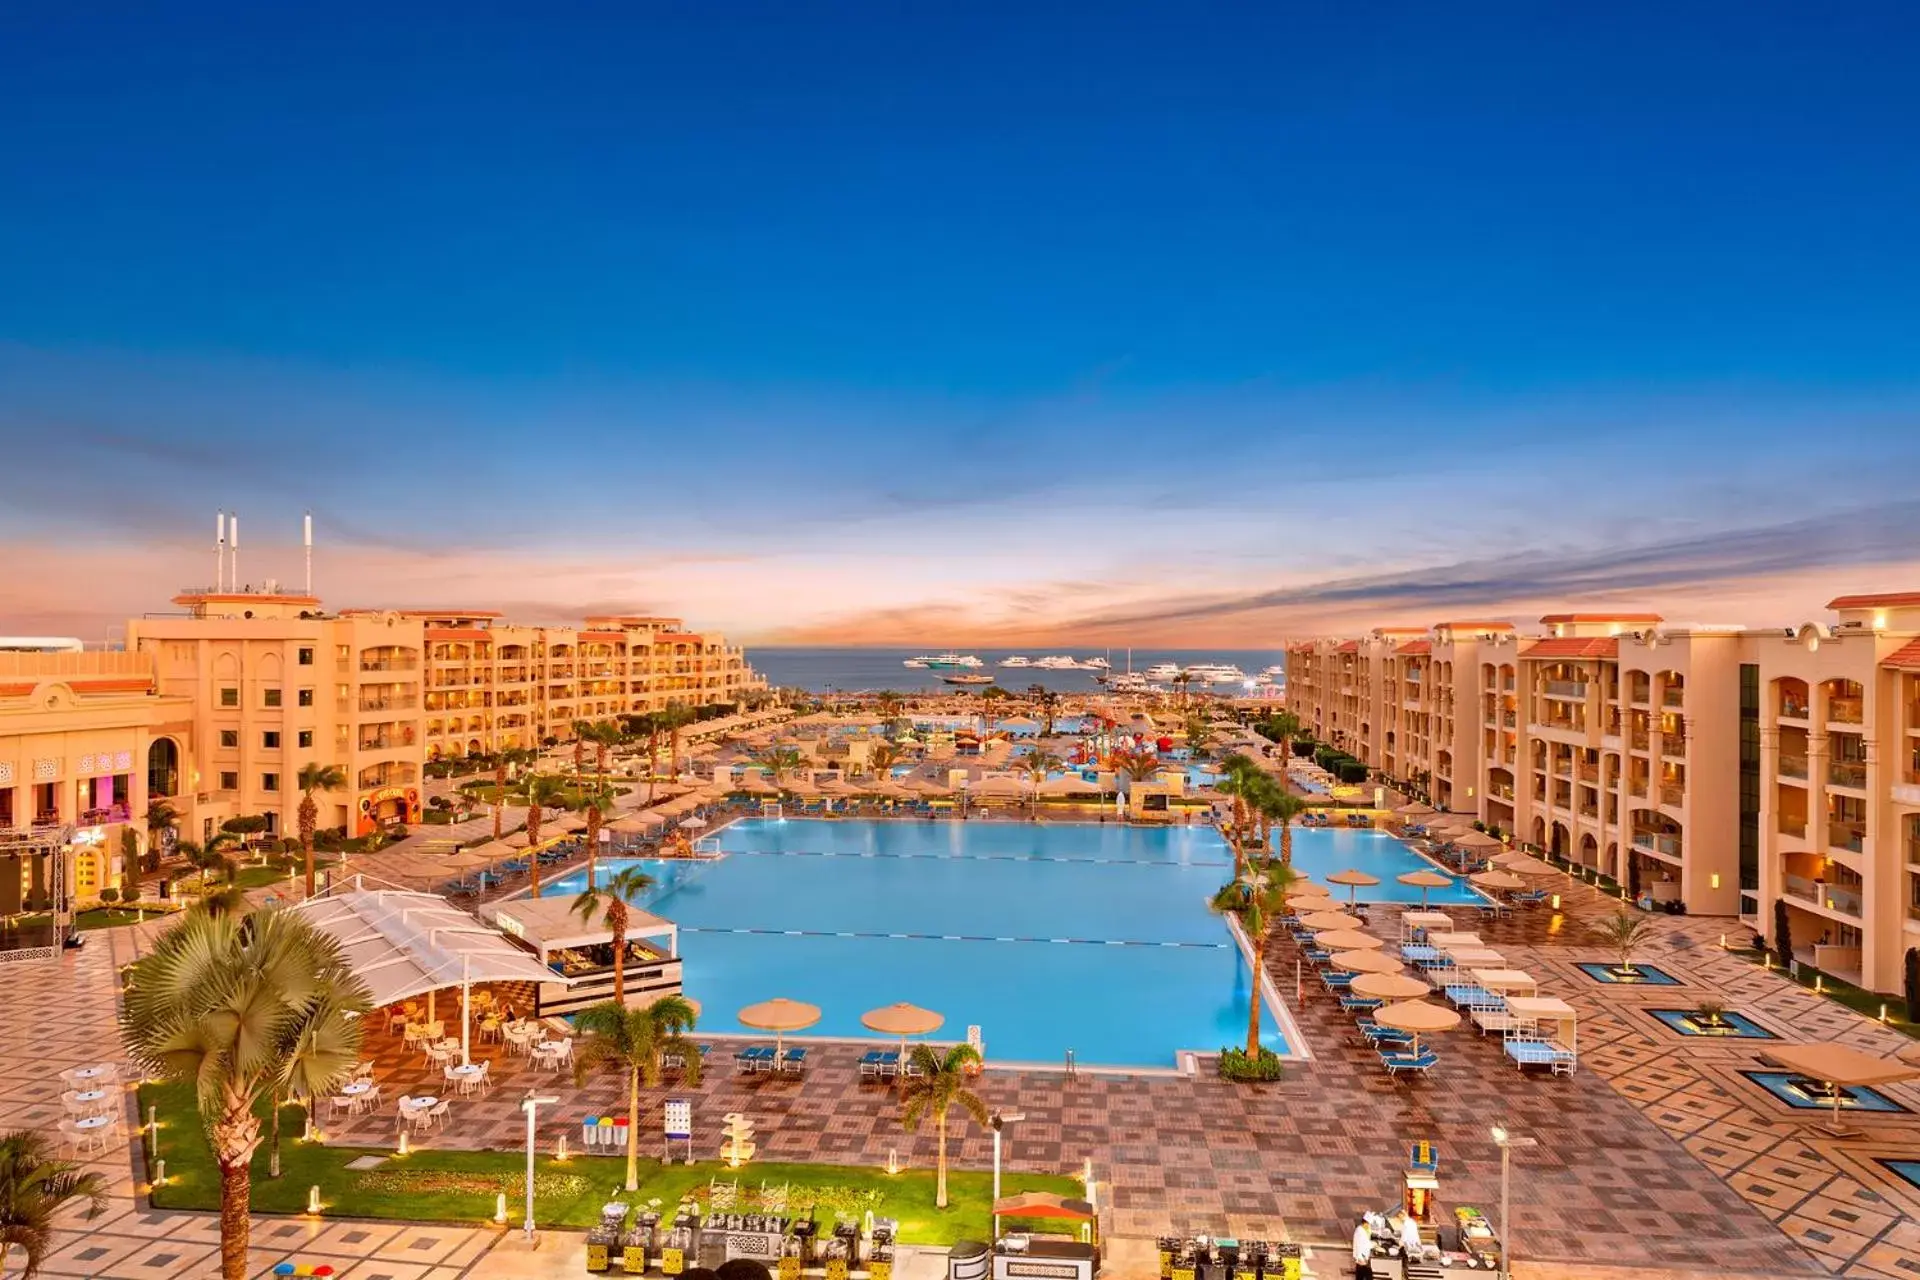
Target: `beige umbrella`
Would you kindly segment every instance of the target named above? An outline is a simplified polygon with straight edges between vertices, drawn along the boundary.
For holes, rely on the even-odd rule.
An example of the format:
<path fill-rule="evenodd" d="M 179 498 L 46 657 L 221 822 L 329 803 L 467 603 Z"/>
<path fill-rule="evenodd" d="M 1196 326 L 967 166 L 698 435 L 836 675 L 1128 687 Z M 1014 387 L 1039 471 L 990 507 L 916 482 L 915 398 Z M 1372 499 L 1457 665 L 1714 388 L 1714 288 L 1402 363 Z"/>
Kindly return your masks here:
<path fill-rule="evenodd" d="M 1342 951 L 1364 949 L 1372 950 L 1384 947 L 1384 941 L 1377 936 L 1350 929 L 1317 932 L 1315 939 L 1316 945 L 1330 951 Z"/>
<path fill-rule="evenodd" d="M 817 1006 L 784 998 L 775 999 L 748 1006 L 740 1010 L 736 1017 L 742 1025 L 759 1030 L 770 1030 L 776 1033 L 776 1059 L 781 1055 L 784 1032 L 798 1031 L 817 1024 L 821 1017 L 821 1009 Z"/>
<path fill-rule="evenodd" d="M 1510 871 L 1495 870 L 1476 874 L 1470 877 L 1471 882 L 1479 888 L 1496 891 L 1518 890 L 1525 887 L 1525 880 Z"/>
<path fill-rule="evenodd" d="M 901 1037 L 901 1071 L 900 1078 L 904 1079 L 904 1068 L 907 1055 L 907 1037 L 927 1035 L 939 1029 L 944 1022 L 943 1015 L 908 1003 L 900 1002 L 869 1011 L 862 1015 L 861 1023 L 869 1029 L 884 1035 Z"/>
<path fill-rule="evenodd" d="M 996 775 L 977 782 L 970 789 L 970 795 L 979 798 L 1021 798 L 1026 792 L 1026 788 L 1018 778 L 1004 775 Z"/>
<path fill-rule="evenodd" d="M 1455 1011 L 1427 1003 L 1422 1000 L 1406 1000 L 1384 1006 L 1373 1015 L 1377 1025 L 1413 1033 L 1412 1054 L 1419 1054 L 1419 1035 L 1448 1031 L 1458 1026 L 1462 1016 Z"/>
<path fill-rule="evenodd" d="M 1354 978 L 1348 989 L 1352 992 L 1371 999 L 1394 1001 L 1414 999 L 1427 995 L 1430 989 L 1424 981 L 1396 972 L 1362 972 Z M 1362 953 L 1372 955 L 1377 953 Z"/>
<path fill-rule="evenodd" d="M 1401 963 L 1377 950 L 1355 949 L 1341 951 L 1330 956 L 1329 965 L 1335 969 L 1350 972 L 1374 975 L 1399 974 L 1403 967 Z"/>
<path fill-rule="evenodd" d="M 734 785 L 734 790 L 748 794 L 761 795 L 776 795 L 779 789 L 762 774 L 758 772 L 750 772 L 742 775 Z"/>
<path fill-rule="evenodd" d="M 1341 930 L 1354 928 L 1360 923 L 1356 918 L 1336 910 L 1321 910 L 1300 917 L 1300 926 L 1309 930 Z M 1315 899 L 1315 903 L 1325 901 Z"/>
<path fill-rule="evenodd" d="M 1554 870 L 1531 855 L 1521 851 L 1515 850 L 1497 856 L 1491 859 L 1494 866 L 1522 875 L 1534 875 L 1555 874 Z"/>
<path fill-rule="evenodd" d="M 1409 822 L 1422 822 L 1426 819 L 1437 815 L 1439 811 L 1423 803 L 1415 802 L 1394 808 L 1391 812 L 1396 817 Z"/>
<path fill-rule="evenodd" d="M 1426 907 L 1429 893 L 1432 889 L 1449 887 L 1454 883 L 1453 878 L 1437 872 L 1423 869 L 1402 874 L 1395 878 L 1399 883 L 1420 888 L 1422 893 L 1421 906 Z"/>
<path fill-rule="evenodd" d="M 1470 829 L 1460 834 L 1449 838 L 1449 842 L 1459 848 L 1471 850 L 1479 850 L 1504 847 L 1499 840 L 1480 831 Z"/>
<path fill-rule="evenodd" d="M 1367 887 L 1379 884 L 1379 878 L 1356 869 L 1345 869 L 1327 876 L 1328 883 L 1348 887 L 1350 904 L 1355 901 L 1358 887 Z"/>
<path fill-rule="evenodd" d="M 1825 1082 L 1831 1091 L 1833 1119 L 1827 1131 L 1839 1137 L 1851 1133 L 1840 1122 L 1841 1088 L 1868 1087 L 1894 1083 L 1920 1077 L 1920 1064 L 1864 1052 L 1836 1042 L 1768 1047 L 1763 1055 L 1790 1071 Z"/>
<path fill-rule="evenodd" d="M 1297 878 L 1288 885 L 1289 899 L 1311 897 L 1326 899 L 1331 897 L 1331 891 L 1324 886 L 1302 878 Z"/>
<path fill-rule="evenodd" d="M 1039 789 L 1041 794 L 1055 796 L 1075 796 L 1099 794 L 1101 789 L 1098 785 L 1075 773 L 1067 773 L 1058 778 L 1050 779 L 1042 783 Z"/>
<path fill-rule="evenodd" d="M 919 794 L 930 796 L 946 796 L 951 794 L 951 787 L 944 782 L 926 778 L 910 778 L 905 785 Z"/>

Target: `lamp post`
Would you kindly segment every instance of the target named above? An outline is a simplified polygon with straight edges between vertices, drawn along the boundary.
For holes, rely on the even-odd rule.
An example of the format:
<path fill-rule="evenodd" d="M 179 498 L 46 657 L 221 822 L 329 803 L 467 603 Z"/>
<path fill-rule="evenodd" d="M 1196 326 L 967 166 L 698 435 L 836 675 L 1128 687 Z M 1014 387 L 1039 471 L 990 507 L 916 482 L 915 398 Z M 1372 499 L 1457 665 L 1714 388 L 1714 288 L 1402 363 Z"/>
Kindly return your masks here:
<path fill-rule="evenodd" d="M 527 1156 L 526 1171 L 524 1237 L 529 1243 L 535 1236 L 534 1211 L 535 1147 L 536 1115 L 538 1106 L 556 1104 L 560 1099 L 553 1095 L 537 1095 L 530 1093 L 523 1099 L 521 1105 L 526 1117 L 526 1150 Z"/>
<path fill-rule="evenodd" d="M 1512 1135 L 1504 1126 L 1496 1125 L 1491 1128 L 1492 1139 L 1501 1150 L 1501 1207 L 1500 1212 L 1501 1280 L 1511 1280 L 1511 1262 L 1513 1254 L 1514 1235 L 1510 1218 L 1510 1163 L 1512 1150 L 1532 1148 L 1538 1145 L 1537 1139 Z"/>
<path fill-rule="evenodd" d="M 993 1135 L 993 1163 L 992 1198 L 996 1205 L 1001 1196 L 1002 1138 L 1004 1126 L 1025 1120 L 1024 1113 L 1002 1113 L 997 1111 L 991 1114 L 989 1122 Z M 997 1239 L 998 1217 L 997 1211 L 992 1214 L 992 1223 L 994 1234 Z"/>

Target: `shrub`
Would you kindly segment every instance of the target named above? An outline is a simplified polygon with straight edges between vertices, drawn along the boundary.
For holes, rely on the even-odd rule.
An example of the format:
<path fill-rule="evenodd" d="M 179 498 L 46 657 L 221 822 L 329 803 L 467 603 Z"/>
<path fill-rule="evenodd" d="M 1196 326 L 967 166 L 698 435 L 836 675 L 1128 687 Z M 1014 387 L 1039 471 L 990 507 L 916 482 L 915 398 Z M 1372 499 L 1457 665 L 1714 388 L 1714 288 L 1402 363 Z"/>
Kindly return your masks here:
<path fill-rule="evenodd" d="M 1368 780 L 1369 768 L 1360 761 L 1349 758 L 1340 762 L 1335 771 L 1336 777 L 1344 784 L 1360 784 Z"/>
<path fill-rule="evenodd" d="M 1691 1012 L 1695 1021 L 1704 1025 L 1714 1026 L 1720 1024 L 1726 1014 L 1726 1006 L 1723 1001 L 1716 999 L 1702 999 Z"/>
<path fill-rule="evenodd" d="M 116 887 L 109 886 L 100 890 L 98 897 L 102 903 L 111 906 L 119 901 L 120 893 Z"/>
<path fill-rule="evenodd" d="M 1472 824 L 1472 828 L 1476 831 L 1484 833 L 1487 832 L 1487 826 L 1483 821 L 1475 820 Z"/>
<path fill-rule="evenodd" d="M 1249 1056 L 1243 1048 L 1231 1047 L 1222 1049 L 1219 1058 L 1219 1074 L 1224 1079 L 1240 1082 L 1265 1082 L 1278 1080 L 1282 1073 L 1282 1064 L 1278 1054 L 1262 1045 L 1257 1056 Z"/>

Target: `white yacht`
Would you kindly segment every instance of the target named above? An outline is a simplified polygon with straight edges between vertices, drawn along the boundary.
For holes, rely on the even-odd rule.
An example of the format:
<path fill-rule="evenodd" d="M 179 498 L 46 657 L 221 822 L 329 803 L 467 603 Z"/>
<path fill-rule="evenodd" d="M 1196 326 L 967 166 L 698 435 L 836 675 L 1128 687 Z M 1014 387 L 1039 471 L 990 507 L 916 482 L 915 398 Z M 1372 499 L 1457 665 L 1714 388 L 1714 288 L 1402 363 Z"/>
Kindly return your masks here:
<path fill-rule="evenodd" d="M 1077 668 L 1076 660 L 1070 655 L 1048 655 L 1035 660 L 1032 665 L 1038 668 L 1050 670 L 1071 670 Z"/>
<path fill-rule="evenodd" d="M 1106 671 L 1110 669 L 1111 663 L 1105 656 L 1088 657 L 1077 664 L 1082 669 L 1097 671 Z"/>
<path fill-rule="evenodd" d="M 1187 667 L 1184 672 L 1190 683 L 1204 683 L 1210 685 L 1220 685 L 1244 683 L 1247 679 L 1246 674 L 1237 666 L 1229 664 L 1207 663 Z"/>
<path fill-rule="evenodd" d="M 1160 682 L 1169 682 L 1177 678 L 1180 673 L 1180 668 L 1172 662 L 1161 662 L 1148 667 L 1145 672 L 1146 678 L 1151 681 Z"/>
<path fill-rule="evenodd" d="M 1117 693 L 1143 693 L 1151 691 L 1152 687 L 1146 677 L 1141 673 L 1125 672 L 1121 673 L 1110 673 L 1099 677 L 1109 692 Z"/>
<path fill-rule="evenodd" d="M 1013 655 L 1001 660 L 999 666 L 1013 668 L 1024 668 L 1032 665 L 1030 659 L 1021 655 Z"/>
<path fill-rule="evenodd" d="M 983 662 L 975 655 L 961 655 L 951 650 L 940 654 L 932 655 L 923 655 L 905 660 L 904 665 L 908 667 L 935 669 L 935 670 L 979 667 Z"/>

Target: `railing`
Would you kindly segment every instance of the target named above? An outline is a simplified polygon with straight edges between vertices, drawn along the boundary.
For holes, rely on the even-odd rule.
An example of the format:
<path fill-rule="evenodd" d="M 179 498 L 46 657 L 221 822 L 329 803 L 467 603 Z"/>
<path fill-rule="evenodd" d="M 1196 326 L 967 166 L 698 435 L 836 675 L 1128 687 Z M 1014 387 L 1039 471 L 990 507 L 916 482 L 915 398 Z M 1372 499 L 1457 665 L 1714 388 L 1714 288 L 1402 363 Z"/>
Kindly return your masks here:
<path fill-rule="evenodd" d="M 1597 784 L 1601 775 L 1597 765 L 1581 764 L 1576 770 L 1577 777 L 1582 781 Z"/>
<path fill-rule="evenodd" d="M 359 670 L 365 672 L 390 671 L 409 671 L 418 669 L 418 659 L 413 657 L 393 657 L 372 659 L 362 656 L 359 665 Z"/>
<path fill-rule="evenodd" d="M 1663 706 L 1669 708 L 1680 708 L 1684 706 L 1684 690 L 1668 688 L 1663 691 L 1661 702 Z"/>
<path fill-rule="evenodd" d="M 1641 750 L 1648 750 L 1650 746 L 1650 736 L 1649 731 L 1643 728 L 1631 730 L 1628 736 L 1630 748 Z"/>
<path fill-rule="evenodd" d="M 1783 816 L 1777 820 L 1777 829 L 1780 834 L 1805 839 L 1809 825 L 1804 818 L 1794 818 Z"/>
<path fill-rule="evenodd" d="M 1514 677 L 1509 676 L 1504 678 L 1500 682 L 1500 686 L 1501 691 L 1509 693 L 1515 692 L 1516 688 L 1516 682 Z"/>
<path fill-rule="evenodd" d="M 1862 911 L 1862 899 L 1859 892 L 1788 874 L 1784 879 L 1784 888 L 1788 896 L 1859 918 Z"/>
<path fill-rule="evenodd" d="M 1779 703 L 1778 714 L 1779 718 L 1788 719 L 1807 720 L 1809 716 L 1809 704 L 1801 700 L 1783 697 Z"/>
<path fill-rule="evenodd" d="M 1586 682 L 1557 680 L 1547 680 L 1544 685 L 1544 691 L 1547 697 L 1585 700 L 1589 686 Z"/>
<path fill-rule="evenodd" d="M 1650 700 L 1650 687 L 1644 684 L 1630 685 L 1628 701 L 1635 705 L 1647 705 Z"/>
<path fill-rule="evenodd" d="M 1503 786 L 1495 786 L 1488 788 L 1488 795 L 1511 802 L 1515 796 L 1515 790 L 1510 784 Z M 1916 849 L 1916 860 L 1920 860 L 1920 849 Z"/>
<path fill-rule="evenodd" d="M 1859 698 L 1830 698 L 1828 704 L 1828 721 L 1834 723 L 1859 724 L 1863 723 L 1863 700 Z"/>
<path fill-rule="evenodd" d="M 1634 778 L 1629 780 L 1628 791 L 1631 796 L 1643 798 L 1649 796 L 1649 784 L 1646 778 Z"/>
<path fill-rule="evenodd" d="M 1862 790 L 1866 788 L 1867 775 L 1866 764 L 1857 762 L 1830 761 L 1828 766 L 1827 780 L 1830 785 Z"/>
<path fill-rule="evenodd" d="M 1633 833 L 1632 842 L 1634 846 L 1676 857 L 1682 856 L 1683 838 L 1677 834 L 1637 830 Z"/>
<path fill-rule="evenodd" d="M 1666 805 L 1677 806 L 1683 805 L 1685 801 L 1685 787 L 1681 785 L 1663 784 L 1660 788 L 1659 792 L 1661 803 Z"/>
<path fill-rule="evenodd" d="M 110 806 L 91 808 L 84 811 L 80 814 L 81 825 L 103 825 L 111 823 L 123 823 L 130 820 L 131 814 L 129 806 L 122 804 L 115 804 Z"/>
<path fill-rule="evenodd" d="M 1861 822 L 1830 820 L 1827 829 L 1827 840 L 1829 847 L 1842 849 L 1857 853 L 1862 852 L 1864 844 L 1865 824 Z"/>
<path fill-rule="evenodd" d="M 1778 774 L 1783 777 L 1805 779 L 1809 778 L 1809 766 L 1808 757 L 1804 755 L 1783 755 L 1778 758 Z"/>
<path fill-rule="evenodd" d="M 358 711 L 409 710 L 418 706 L 418 699 L 410 696 L 363 699 L 358 704 Z"/>
<path fill-rule="evenodd" d="M 1683 732 L 1666 732 L 1661 734 L 1661 750 L 1662 754 L 1679 755 L 1685 755 L 1687 751 L 1687 735 Z"/>

